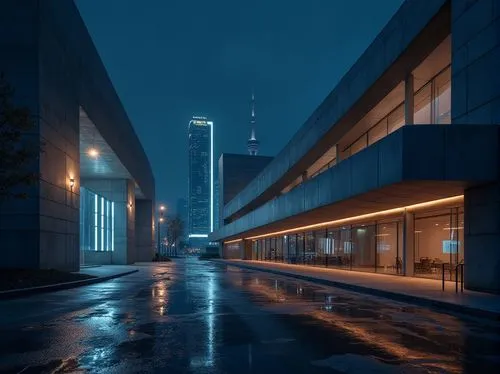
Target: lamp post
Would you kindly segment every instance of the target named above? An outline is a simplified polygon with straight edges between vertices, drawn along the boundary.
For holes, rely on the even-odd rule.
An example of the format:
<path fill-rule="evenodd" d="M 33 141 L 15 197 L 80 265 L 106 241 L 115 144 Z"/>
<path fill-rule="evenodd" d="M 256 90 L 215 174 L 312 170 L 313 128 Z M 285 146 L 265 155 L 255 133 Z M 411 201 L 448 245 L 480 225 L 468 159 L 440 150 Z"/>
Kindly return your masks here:
<path fill-rule="evenodd" d="M 160 213 L 160 215 L 158 221 L 158 235 L 157 233 L 158 239 L 158 244 L 157 242 L 158 249 L 157 249 L 159 257 L 161 254 L 161 222 L 162 224 L 164 219 L 163 216 L 164 212 L 166 208 L 165 207 L 164 205 L 160 205 L 159 209 Z"/>

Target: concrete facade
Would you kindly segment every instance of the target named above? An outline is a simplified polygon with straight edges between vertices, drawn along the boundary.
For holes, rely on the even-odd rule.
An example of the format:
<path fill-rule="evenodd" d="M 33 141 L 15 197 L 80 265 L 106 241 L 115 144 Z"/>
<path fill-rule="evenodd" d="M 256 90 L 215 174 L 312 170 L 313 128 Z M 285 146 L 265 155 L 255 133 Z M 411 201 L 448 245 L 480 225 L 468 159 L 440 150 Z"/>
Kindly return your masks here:
<path fill-rule="evenodd" d="M 230 202 L 235 197 L 272 161 L 272 157 L 265 156 L 233 154 L 222 154 L 219 159 L 219 213 L 220 215 L 219 222 L 223 221 L 224 206 Z"/>
<path fill-rule="evenodd" d="M 15 100 L 19 105 L 28 106 L 36 123 L 35 133 L 27 135 L 44 146 L 39 160 L 34 169 L 40 176 L 37 185 L 28 190 L 29 198 L 23 201 L 9 201 L 3 204 L 0 210 L 0 240 L 2 247 L 1 266 L 54 268 L 66 270 L 78 270 L 80 262 L 79 237 L 79 191 L 81 184 L 81 123 L 80 112 L 82 107 L 95 124 L 96 129 L 135 182 L 127 189 L 133 191 L 137 183 L 145 200 L 154 201 L 154 179 L 149 162 L 110 80 L 73 0 L 23 1 L 7 0 L 0 3 L 0 46 L 3 52 L 0 61 L 0 71 L 4 72 L 7 80 L 16 90 Z M 134 217 L 130 216 L 123 226 L 133 230 L 123 233 L 123 243 L 130 246 L 126 258 L 121 258 L 120 263 L 128 263 L 133 260 L 134 245 Z M 82 177 L 110 179 L 114 178 L 110 169 L 111 175 L 89 174 Z M 74 179 L 74 186 L 70 186 L 70 179 Z"/>
<path fill-rule="evenodd" d="M 265 245 L 266 256 L 283 260 L 286 235 L 301 235 L 300 246 L 305 264 L 313 258 L 315 246 L 324 244 L 306 244 L 306 231 L 333 225 L 347 222 L 366 226 L 370 219 L 386 223 L 390 216 L 397 220 L 401 239 L 395 274 L 416 276 L 426 258 L 417 255 L 415 248 L 420 245 L 416 217 L 426 217 L 426 206 L 437 206 L 458 212 L 463 208 L 465 220 L 462 228 L 458 218 L 443 229 L 463 234 L 463 239 L 452 238 L 438 242 L 437 252 L 463 254 L 465 288 L 488 292 L 500 292 L 500 252 L 497 245 L 500 234 L 499 178 L 500 136 L 500 80 L 497 70 L 500 65 L 500 6 L 496 0 L 441 0 L 431 1 L 407 0 L 331 93 L 268 166 L 224 206 L 223 215 L 225 225 L 211 235 L 211 240 L 225 241 L 224 255 L 246 259 L 263 259 L 259 245 Z M 461 261 L 457 254 L 452 263 L 436 265 L 433 270 L 459 277 Z M 357 265 L 364 266 L 364 262 L 376 264 L 385 249 L 357 254 Z M 446 72 L 450 72 L 449 85 L 450 115 L 443 109 L 447 98 L 437 91 L 443 81 Z M 429 122 L 417 122 L 424 92 L 429 92 Z M 401 128 L 389 132 L 390 117 L 400 105 L 404 113 Z M 369 143 L 370 131 L 374 130 L 386 118 L 386 134 Z M 344 147 L 351 149 L 363 135 L 367 143 L 354 154 L 343 155 Z M 316 168 L 328 154 L 330 158 L 324 169 Z M 381 233 L 375 230 L 374 242 L 379 243 Z M 322 171 L 309 177 L 308 172 L 311 168 Z M 433 123 L 437 115 L 449 120 Z M 346 243 L 343 250 L 351 252 L 351 244 Z M 454 242 L 458 249 L 444 248 Z"/>

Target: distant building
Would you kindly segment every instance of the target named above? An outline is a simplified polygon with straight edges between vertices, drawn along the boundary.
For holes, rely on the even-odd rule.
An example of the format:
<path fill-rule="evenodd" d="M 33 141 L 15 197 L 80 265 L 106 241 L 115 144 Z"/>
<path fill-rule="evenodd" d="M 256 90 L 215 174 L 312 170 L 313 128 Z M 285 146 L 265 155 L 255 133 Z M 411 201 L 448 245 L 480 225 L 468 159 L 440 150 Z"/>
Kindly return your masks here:
<path fill-rule="evenodd" d="M 214 182 L 214 200 L 213 219 L 214 225 L 213 230 L 217 230 L 219 228 L 220 222 L 219 217 L 220 211 L 219 202 L 220 198 L 219 194 L 220 186 L 219 181 L 217 178 Z"/>
<path fill-rule="evenodd" d="M 259 144 L 260 144 L 258 140 L 256 139 L 255 128 L 256 123 L 255 112 L 255 97 L 253 93 L 252 92 L 251 105 L 251 116 L 250 125 L 251 129 L 250 133 L 250 137 L 247 142 L 247 148 L 250 155 L 254 156 L 258 154 Z"/>
<path fill-rule="evenodd" d="M 186 240 L 188 236 L 188 220 L 189 222 L 188 215 L 188 203 L 186 199 L 184 198 L 180 198 L 177 200 L 176 207 L 176 213 L 183 223 L 184 227 L 184 231 L 183 235 L 182 240 Z"/>
<path fill-rule="evenodd" d="M 193 117 L 188 126 L 189 146 L 189 166 L 188 189 L 188 231 L 189 245 L 192 247 L 203 248 L 208 242 L 208 235 L 213 229 L 213 199 L 214 195 L 213 186 L 213 172 L 214 168 L 213 159 L 213 122 L 204 117 Z"/>

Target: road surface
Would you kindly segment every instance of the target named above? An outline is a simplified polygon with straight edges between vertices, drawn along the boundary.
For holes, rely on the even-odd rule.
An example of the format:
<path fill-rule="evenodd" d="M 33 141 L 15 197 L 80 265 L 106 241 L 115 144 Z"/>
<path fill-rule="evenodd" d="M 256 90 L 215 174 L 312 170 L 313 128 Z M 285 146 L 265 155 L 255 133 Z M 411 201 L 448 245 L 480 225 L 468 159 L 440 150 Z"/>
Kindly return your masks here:
<path fill-rule="evenodd" d="M 139 272 L 104 283 L 16 300 L 0 301 L 0 373 L 15 373 L 275 373 L 500 373 L 500 326 L 498 322 L 438 312 L 388 300 L 317 285 L 288 278 L 191 259 L 181 259 L 171 263 L 139 266 Z"/>

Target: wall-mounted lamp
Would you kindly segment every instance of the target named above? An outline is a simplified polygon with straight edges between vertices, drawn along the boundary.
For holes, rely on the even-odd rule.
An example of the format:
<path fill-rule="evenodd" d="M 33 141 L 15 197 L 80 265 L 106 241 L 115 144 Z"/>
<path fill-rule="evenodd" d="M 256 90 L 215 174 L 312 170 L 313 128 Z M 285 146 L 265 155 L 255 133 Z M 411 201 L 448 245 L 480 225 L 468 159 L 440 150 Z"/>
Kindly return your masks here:
<path fill-rule="evenodd" d="M 90 157 L 96 159 L 94 158 L 98 158 L 99 154 L 99 151 L 95 148 L 93 147 L 89 149 L 88 150 L 87 152 Z"/>
<path fill-rule="evenodd" d="M 74 178 L 70 178 L 69 182 L 70 181 L 69 185 L 70 183 L 70 189 L 72 192 L 75 184 L 75 180 Z"/>
<path fill-rule="evenodd" d="M 131 203 L 130 201 L 128 205 L 131 210 L 133 206 L 133 205 L 132 201 Z"/>

